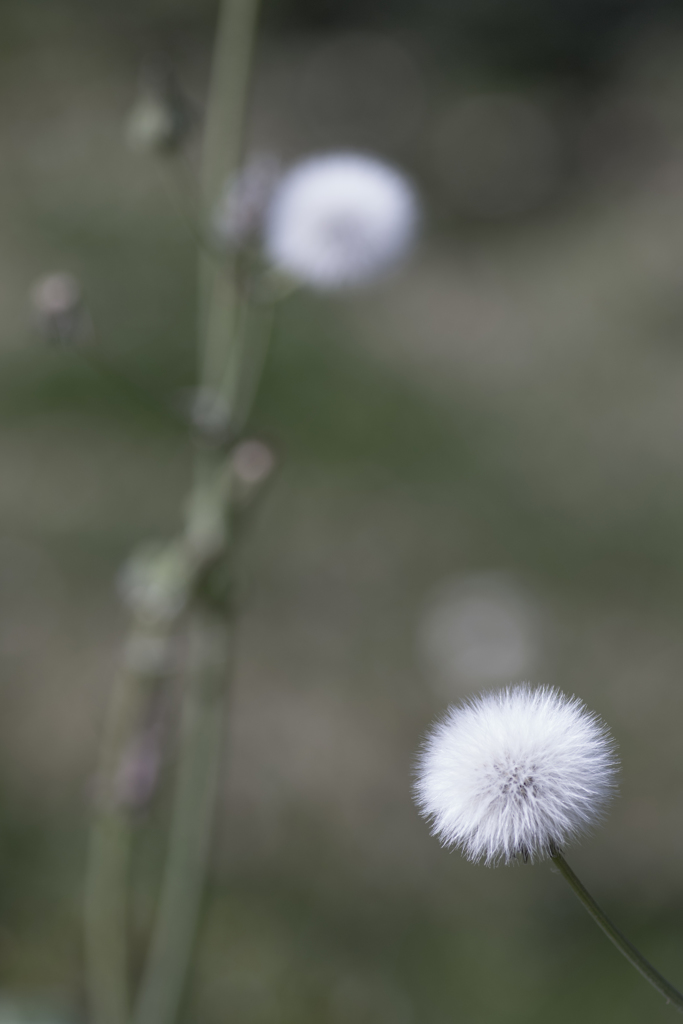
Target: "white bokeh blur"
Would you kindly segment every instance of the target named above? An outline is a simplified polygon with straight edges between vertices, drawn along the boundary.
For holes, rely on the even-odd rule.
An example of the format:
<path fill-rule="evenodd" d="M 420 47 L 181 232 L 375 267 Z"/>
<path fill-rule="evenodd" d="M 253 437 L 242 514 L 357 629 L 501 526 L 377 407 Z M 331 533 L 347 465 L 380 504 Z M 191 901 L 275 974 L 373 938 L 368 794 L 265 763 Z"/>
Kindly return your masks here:
<path fill-rule="evenodd" d="M 417 637 L 420 656 L 425 664 L 429 684 L 438 698 L 451 699 L 481 687 L 510 684 L 527 679 L 539 666 L 542 644 L 542 616 L 536 602 L 514 576 L 501 571 L 487 571 L 454 577 L 443 583 L 427 602 L 418 625 Z"/>

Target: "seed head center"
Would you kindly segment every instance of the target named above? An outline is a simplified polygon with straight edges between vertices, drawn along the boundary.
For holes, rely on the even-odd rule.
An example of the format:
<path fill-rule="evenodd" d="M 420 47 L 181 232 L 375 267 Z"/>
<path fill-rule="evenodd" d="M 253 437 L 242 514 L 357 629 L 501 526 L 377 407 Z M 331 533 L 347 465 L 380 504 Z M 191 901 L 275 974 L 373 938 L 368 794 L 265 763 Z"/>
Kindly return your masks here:
<path fill-rule="evenodd" d="M 505 764 L 495 763 L 494 769 L 499 779 L 501 795 L 520 801 L 526 801 L 538 795 L 538 788 L 536 780 L 536 765 L 529 766 L 514 764 Z"/>

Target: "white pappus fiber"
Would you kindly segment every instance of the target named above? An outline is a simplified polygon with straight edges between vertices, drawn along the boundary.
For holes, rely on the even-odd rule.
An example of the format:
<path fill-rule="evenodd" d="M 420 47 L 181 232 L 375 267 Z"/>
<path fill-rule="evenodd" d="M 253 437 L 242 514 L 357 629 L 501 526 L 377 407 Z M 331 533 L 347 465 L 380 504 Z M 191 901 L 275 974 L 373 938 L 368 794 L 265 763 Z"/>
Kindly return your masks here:
<path fill-rule="evenodd" d="M 335 153 L 303 160 L 284 175 L 275 191 L 266 219 L 265 232 L 265 253 L 276 268 L 311 286 L 329 290 L 358 286 L 378 276 L 403 256 L 413 239 L 417 223 L 417 204 L 412 187 L 398 171 L 376 159 L 358 153 Z"/>
<path fill-rule="evenodd" d="M 615 745 L 605 725 L 575 697 L 569 698 L 554 689 L 523 684 L 482 695 L 450 709 L 428 734 L 419 757 L 415 793 L 417 803 L 443 845 L 459 847 L 469 860 L 494 864 L 521 856 L 525 859 L 545 858 L 597 822 L 614 790 L 617 767 Z"/>

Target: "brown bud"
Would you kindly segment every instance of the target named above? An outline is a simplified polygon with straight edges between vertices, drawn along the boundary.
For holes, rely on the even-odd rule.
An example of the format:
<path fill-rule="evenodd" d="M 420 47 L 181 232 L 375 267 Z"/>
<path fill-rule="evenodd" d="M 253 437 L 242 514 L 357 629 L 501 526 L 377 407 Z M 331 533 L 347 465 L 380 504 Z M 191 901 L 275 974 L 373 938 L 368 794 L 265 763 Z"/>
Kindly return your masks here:
<path fill-rule="evenodd" d="M 253 438 L 248 438 L 237 444 L 233 450 L 231 462 L 239 499 L 244 502 L 248 502 L 254 495 L 269 479 L 276 467 L 276 457 L 272 448 L 263 441 Z"/>

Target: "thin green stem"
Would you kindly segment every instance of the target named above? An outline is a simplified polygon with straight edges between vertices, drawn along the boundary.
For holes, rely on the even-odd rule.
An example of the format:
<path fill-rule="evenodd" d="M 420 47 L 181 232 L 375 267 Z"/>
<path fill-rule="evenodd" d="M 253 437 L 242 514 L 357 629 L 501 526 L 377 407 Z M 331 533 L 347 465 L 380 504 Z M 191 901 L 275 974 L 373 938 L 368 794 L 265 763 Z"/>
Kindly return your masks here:
<path fill-rule="evenodd" d="M 208 221 L 226 181 L 234 179 L 241 161 L 244 142 L 244 130 L 253 44 L 259 0 L 222 0 L 215 44 L 207 111 L 202 162 L 201 203 L 203 218 Z M 200 257 L 200 329 L 203 340 L 200 381 L 202 387 L 216 391 L 224 380 L 229 348 L 235 325 L 236 303 L 235 256 L 229 257 L 220 265 L 206 253 Z"/>
<path fill-rule="evenodd" d="M 201 595 L 202 572 L 194 580 L 190 613 L 192 641 L 183 713 L 183 731 L 167 858 L 149 953 L 133 1015 L 134 1024 L 173 1024 L 181 1000 L 195 936 L 209 848 L 222 735 L 223 704 L 231 667 L 232 623 L 228 611 L 219 616 Z M 244 122 L 258 0 L 222 0 L 215 45 L 207 112 L 202 175 L 202 215 L 207 221 L 226 179 L 234 177 L 242 156 Z M 244 350 L 245 305 L 250 297 L 238 289 L 236 255 L 219 264 L 206 253 L 200 252 L 199 265 L 201 358 L 200 363 L 200 388 L 224 402 L 229 419 L 234 413 Z M 184 544 L 209 566 L 215 559 L 227 559 L 230 551 L 230 473 L 219 447 L 199 450 L 188 510 Z"/>
<path fill-rule="evenodd" d="M 552 856 L 552 860 L 569 884 L 580 901 L 596 923 L 631 964 L 666 1000 L 674 1005 L 679 1011 L 683 1013 L 683 995 L 664 978 L 642 955 L 616 927 L 604 913 L 569 866 L 559 851 Z"/>
<path fill-rule="evenodd" d="M 202 161 L 202 188 L 205 204 L 214 202 L 225 180 L 235 174 L 242 156 L 243 142 L 253 45 L 259 0 L 222 0 L 214 46 L 214 53 L 205 127 Z"/>
<path fill-rule="evenodd" d="M 237 428 L 237 409 L 238 395 L 242 386 L 242 372 L 247 350 L 253 343 L 249 329 L 252 318 L 253 305 L 245 287 L 237 288 L 233 300 L 234 304 L 232 337 L 225 356 L 222 374 L 218 382 L 217 393 L 227 409 L 230 416 L 233 429 Z"/>
<path fill-rule="evenodd" d="M 184 988 L 186 971 L 194 941 L 210 841 L 224 720 L 226 682 L 230 675 L 231 631 L 225 620 L 206 611 L 193 615 L 190 655 L 194 664 L 184 702 L 181 745 L 168 857 L 162 882 L 162 893 L 147 968 L 133 1015 L 134 1024 L 170 1024 L 175 1018 Z"/>
<path fill-rule="evenodd" d="M 95 1024 L 127 1024 L 129 1009 L 127 919 L 127 880 L 131 841 L 130 828 L 130 812 L 121 789 L 122 769 L 144 719 L 150 696 L 159 676 L 157 671 L 140 671 L 127 664 L 115 681 L 105 719 L 96 784 L 94 816 L 91 831 L 86 874 L 84 911 L 86 974 L 91 1013 Z M 131 634 L 130 643 L 164 642 L 164 636 L 138 623 Z"/>

